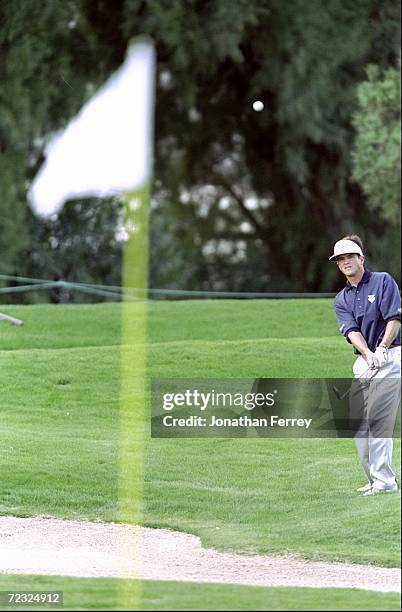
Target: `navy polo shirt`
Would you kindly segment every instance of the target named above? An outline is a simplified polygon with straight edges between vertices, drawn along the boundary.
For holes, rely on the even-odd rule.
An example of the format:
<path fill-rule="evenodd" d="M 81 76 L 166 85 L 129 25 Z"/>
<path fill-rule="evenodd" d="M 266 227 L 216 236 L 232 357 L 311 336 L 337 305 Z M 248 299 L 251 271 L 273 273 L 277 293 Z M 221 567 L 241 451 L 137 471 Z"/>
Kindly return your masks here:
<path fill-rule="evenodd" d="M 373 272 L 366 270 L 357 287 L 352 286 L 348 281 L 345 288 L 338 293 L 335 298 L 335 310 L 340 332 L 344 335 L 349 342 L 348 334 L 353 331 L 359 331 L 365 339 L 369 348 L 373 353 L 381 342 L 387 322 L 391 320 L 401 320 L 401 304 L 399 287 L 392 276 L 385 272 Z M 401 331 L 393 341 L 392 346 L 401 345 Z"/>

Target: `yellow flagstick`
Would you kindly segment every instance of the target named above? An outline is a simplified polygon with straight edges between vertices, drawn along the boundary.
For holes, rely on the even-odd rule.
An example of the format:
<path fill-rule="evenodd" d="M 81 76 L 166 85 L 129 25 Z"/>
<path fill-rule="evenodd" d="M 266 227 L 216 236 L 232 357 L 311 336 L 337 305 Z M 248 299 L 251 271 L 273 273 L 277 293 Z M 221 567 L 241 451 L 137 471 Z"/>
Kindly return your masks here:
<path fill-rule="evenodd" d="M 61 133 L 53 138 L 46 152 L 46 159 L 32 183 L 28 193 L 29 204 L 37 215 L 47 218 L 59 212 L 67 200 L 85 197 L 105 197 L 126 194 L 126 210 L 125 227 L 127 235 L 123 259 L 123 288 L 136 287 L 142 290 L 141 298 L 135 303 L 127 297 L 122 303 L 122 311 L 119 480 L 120 521 L 134 525 L 141 523 L 143 488 L 146 383 L 146 329 L 147 311 L 149 187 L 151 179 L 152 155 L 153 105 L 155 60 L 152 42 L 142 37 L 129 45 L 124 63 L 82 108 Z M 141 609 L 140 581 L 119 583 L 120 608 L 133 610 Z M 129 567 L 122 561 L 121 576 L 132 574 L 141 562 L 140 542 L 131 535 L 135 528 L 124 530 L 122 546 L 130 558 L 136 559 L 136 568 Z"/>
<path fill-rule="evenodd" d="M 142 189 L 126 196 L 126 220 L 125 227 L 127 234 L 123 257 L 123 285 L 126 295 L 122 304 L 121 373 L 120 408 L 120 473 L 119 486 L 120 518 L 121 522 L 137 525 L 142 524 L 144 468 L 144 445 L 148 429 L 146 411 L 147 309 L 149 228 L 149 185 Z M 132 581 L 122 580 L 120 590 L 120 605 L 121 609 L 142 610 L 142 584 L 139 579 Z M 122 554 L 134 560 L 131 570 L 138 576 L 141 565 L 141 539 L 137 530 L 123 535 Z M 139 298 L 133 301 L 129 290 L 131 286 L 140 289 Z"/>

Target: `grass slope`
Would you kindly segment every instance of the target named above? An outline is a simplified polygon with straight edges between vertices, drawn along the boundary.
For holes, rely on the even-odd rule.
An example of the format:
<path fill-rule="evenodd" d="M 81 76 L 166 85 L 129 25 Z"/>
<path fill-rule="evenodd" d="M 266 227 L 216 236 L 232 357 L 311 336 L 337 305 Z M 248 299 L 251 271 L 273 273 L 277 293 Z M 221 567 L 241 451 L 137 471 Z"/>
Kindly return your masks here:
<path fill-rule="evenodd" d="M 400 599 L 397 593 L 387 594 L 348 589 L 275 588 L 252 587 L 231 585 L 146 581 L 141 584 L 141 610 L 172 611 L 212 610 L 254 611 L 317 611 L 321 610 L 356 611 L 387 611 L 400 610 Z M 88 579 L 30 576 L 0 576 L 0 590 L 24 590 L 63 591 L 64 607 L 48 607 L 47 609 L 71 610 L 104 610 L 133 609 L 130 605 L 122 608 L 118 607 L 120 581 L 115 579 Z M 36 605 L 35 610 L 46 609 Z"/>
<path fill-rule="evenodd" d="M 255 439 L 163 440 L 147 439 L 143 516 L 145 525 L 167 527 L 198 534 L 205 545 L 241 551 L 294 552 L 313 559 L 344 560 L 390 566 L 399 565 L 399 494 L 365 499 L 357 495 L 354 489 L 364 481 L 352 440 L 261 440 Z M 51 306 L 1 307 L 4 311 L 26 320 L 22 329 L 0 323 L 0 470 L 2 477 L 0 513 L 20 515 L 46 514 L 63 517 L 114 520 L 119 516 L 117 499 L 120 306 L 114 303 L 92 306 Z M 330 300 L 224 301 L 154 302 L 149 307 L 150 342 L 148 355 L 149 377 L 333 377 L 349 376 L 354 354 L 338 332 Z M 395 460 L 397 465 L 401 448 L 397 442 Z"/>

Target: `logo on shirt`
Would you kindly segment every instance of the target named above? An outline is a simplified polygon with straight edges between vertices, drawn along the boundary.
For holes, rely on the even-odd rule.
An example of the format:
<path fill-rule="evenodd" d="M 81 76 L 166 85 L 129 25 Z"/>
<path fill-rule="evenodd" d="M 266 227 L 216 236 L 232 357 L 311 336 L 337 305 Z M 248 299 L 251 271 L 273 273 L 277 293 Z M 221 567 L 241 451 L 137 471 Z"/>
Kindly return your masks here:
<path fill-rule="evenodd" d="M 368 300 L 371 304 L 372 303 L 374 302 L 376 298 L 375 294 L 370 294 L 372 295 L 368 295 Z"/>
<path fill-rule="evenodd" d="M 345 329 L 346 324 L 344 323 L 339 327 L 339 330 L 342 334 L 344 327 Z"/>

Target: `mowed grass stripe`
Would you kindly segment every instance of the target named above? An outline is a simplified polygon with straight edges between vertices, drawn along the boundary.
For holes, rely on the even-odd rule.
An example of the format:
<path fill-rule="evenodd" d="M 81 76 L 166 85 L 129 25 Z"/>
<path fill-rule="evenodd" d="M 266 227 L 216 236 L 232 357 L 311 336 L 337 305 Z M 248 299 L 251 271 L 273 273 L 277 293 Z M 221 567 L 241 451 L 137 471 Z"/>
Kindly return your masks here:
<path fill-rule="evenodd" d="M 269 588 L 254 586 L 177 582 L 143 581 L 140 587 L 142 595 L 142 610 L 159 612 L 175 610 L 180 611 L 196 610 L 271 611 L 322 611 L 326 610 L 349 611 L 387 611 L 400 610 L 400 597 L 395 593 L 381 593 L 352 589 L 290 588 L 286 587 Z M 64 607 L 51 606 L 56 610 L 117 610 L 117 597 L 120 581 L 116 579 L 102 579 L 51 577 L 39 576 L 0 576 L 0 590 L 21 590 L 64 591 Z M 35 606 L 36 610 L 50 609 Z M 121 608 L 131 610 L 130 606 Z"/>
<path fill-rule="evenodd" d="M 277 338 L 270 339 L 234 341 L 189 341 L 149 344 L 147 378 L 161 377 L 172 378 L 194 378 L 198 376 L 213 378 L 242 378 L 273 377 L 316 378 L 349 377 L 354 357 L 350 350 L 345 352 L 345 347 L 341 337 L 330 342 L 325 338 L 296 338 L 288 339 L 284 342 Z M 75 360 L 85 368 L 93 359 L 100 365 L 95 378 L 91 377 L 91 383 L 106 380 L 101 366 L 108 364 L 110 369 L 115 368 L 114 377 L 118 375 L 120 347 L 115 345 L 110 346 L 45 349 L 24 349 L 0 351 L 0 359 L 4 369 L 5 384 L 20 384 L 18 373 L 24 360 L 37 362 L 38 366 L 35 376 L 41 377 L 44 371 L 54 373 L 54 380 L 64 381 L 63 364 L 68 359 Z"/>
<path fill-rule="evenodd" d="M 300 299 L 296 300 L 222 300 L 158 301 L 149 303 L 149 341 L 153 343 L 165 342 L 205 340 L 213 341 L 236 340 L 258 340 L 262 338 L 337 337 L 339 333 L 333 310 L 333 302 L 329 299 Z M 23 319 L 26 324 L 15 333 L 15 328 L 2 321 L 0 329 L 0 350 L 36 348 L 67 348 L 72 347 L 117 345 L 121 343 L 121 304 L 65 305 L 1 306 L 1 311 Z"/>

